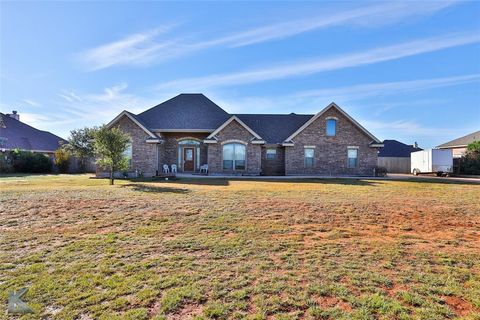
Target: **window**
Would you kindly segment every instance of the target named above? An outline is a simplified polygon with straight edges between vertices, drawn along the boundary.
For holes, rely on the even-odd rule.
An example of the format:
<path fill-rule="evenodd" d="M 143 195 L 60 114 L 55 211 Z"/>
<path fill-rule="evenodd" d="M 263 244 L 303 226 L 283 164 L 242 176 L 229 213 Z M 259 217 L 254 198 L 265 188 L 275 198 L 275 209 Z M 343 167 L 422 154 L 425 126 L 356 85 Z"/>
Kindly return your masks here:
<path fill-rule="evenodd" d="M 326 135 L 329 136 L 335 136 L 336 134 L 336 119 L 327 119 L 326 124 Z"/>
<path fill-rule="evenodd" d="M 357 167 L 358 161 L 358 149 L 348 149 L 347 153 L 348 158 L 348 162 L 347 164 L 349 168 L 353 168 Z"/>
<path fill-rule="evenodd" d="M 275 160 L 276 156 L 276 149 L 271 148 L 266 150 L 266 159 L 269 160 Z"/>
<path fill-rule="evenodd" d="M 313 168 L 314 166 L 314 149 L 312 148 L 305 148 L 304 151 L 304 159 L 305 167 L 308 168 Z"/>
<path fill-rule="evenodd" d="M 123 155 L 128 161 L 128 165 L 130 169 L 132 165 L 132 145 L 133 144 L 129 143 L 126 149 L 123 153 Z"/>
<path fill-rule="evenodd" d="M 200 143 L 201 142 L 191 139 L 184 139 L 186 140 L 182 140 L 177 143 L 180 145 L 199 145 Z"/>
<path fill-rule="evenodd" d="M 246 149 L 245 145 L 237 143 L 232 143 L 223 145 L 223 170 L 245 170 L 246 154 Z"/>

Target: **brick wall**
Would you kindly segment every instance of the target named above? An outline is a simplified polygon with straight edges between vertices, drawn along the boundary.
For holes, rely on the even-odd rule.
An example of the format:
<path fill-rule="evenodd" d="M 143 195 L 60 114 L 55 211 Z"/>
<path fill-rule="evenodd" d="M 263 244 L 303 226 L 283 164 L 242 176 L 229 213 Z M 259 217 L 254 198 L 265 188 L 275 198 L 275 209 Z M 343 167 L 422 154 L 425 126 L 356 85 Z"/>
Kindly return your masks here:
<path fill-rule="evenodd" d="M 217 134 L 218 142 L 215 144 L 208 144 L 208 154 L 209 174 L 260 174 L 261 170 L 261 145 L 253 144 L 250 143 L 251 139 L 255 137 L 236 121 L 232 121 Z M 230 171 L 223 170 L 223 158 L 222 160 L 223 153 L 222 142 L 228 141 L 231 140 L 238 140 L 246 143 L 246 170 Z"/>
<path fill-rule="evenodd" d="M 131 136 L 132 142 L 132 162 L 131 171 L 139 170 L 147 177 L 153 176 L 156 174 L 157 166 L 157 144 L 149 143 L 145 142 L 149 135 L 136 124 L 126 116 L 123 116 L 118 122 L 116 126 Z"/>
<path fill-rule="evenodd" d="M 310 174 L 333 175 L 373 175 L 373 168 L 377 163 L 377 149 L 368 147 L 372 139 L 369 137 L 335 108 L 330 108 L 310 125 L 293 139 L 294 147 L 285 147 L 285 168 L 286 174 Z M 347 168 L 347 146 L 358 146 L 358 166 L 355 168 Z M 304 159 L 304 146 L 315 146 L 313 168 L 305 168 Z M 332 137 L 326 136 L 326 117 L 337 117 L 336 135 Z"/>
<path fill-rule="evenodd" d="M 270 176 L 271 175 L 285 175 L 285 148 L 278 146 L 263 146 L 262 149 L 261 159 L 262 163 L 262 174 Z M 266 157 L 266 150 L 271 148 L 276 150 L 276 157 L 272 160 L 268 160 Z"/>
<path fill-rule="evenodd" d="M 165 164 L 171 165 L 172 164 L 178 164 L 178 142 L 183 139 L 188 138 L 193 138 L 201 140 L 200 147 L 200 165 L 207 164 L 207 145 L 204 144 L 203 141 L 208 135 L 208 133 L 178 133 L 162 132 L 161 135 L 165 142 L 161 145 L 159 161 L 160 168 Z M 191 146 L 196 148 L 196 145 L 191 145 Z M 196 153 L 194 156 L 198 156 Z M 181 169 L 179 166 L 179 172 Z"/>

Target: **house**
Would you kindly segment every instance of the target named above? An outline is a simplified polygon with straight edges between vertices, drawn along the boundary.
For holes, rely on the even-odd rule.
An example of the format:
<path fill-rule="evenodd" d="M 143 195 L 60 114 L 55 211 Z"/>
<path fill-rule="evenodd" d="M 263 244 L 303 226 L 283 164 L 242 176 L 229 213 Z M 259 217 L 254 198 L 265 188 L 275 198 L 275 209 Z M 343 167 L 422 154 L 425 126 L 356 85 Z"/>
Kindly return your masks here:
<path fill-rule="evenodd" d="M 137 115 L 127 111 L 122 112 L 110 122 L 107 127 L 115 126 L 130 134 L 132 141 L 126 153 L 131 159 L 131 171 L 141 172 L 146 176 L 153 176 L 162 171 L 162 166 L 176 164 L 179 172 L 195 173 L 200 171 L 201 166 L 208 165 L 208 174 L 213 175 L 226 174 L 245 175 L 373 175 L 373 169 L 377 164 L 377 151 L 384 144 L 333 102 L 315 115 L 283 114 L 229 114 L 202 94 L 181 94 Z"/>
<path fill-rule="evenodd" d="M 480 141 L 480 131 L 477 131 L 462 137 L 453 140 L 442 144 L 436 147 L 436 148 L 441 149 L 451 149 L 453 154 L 454 159 L 455 158 L 460 158 L 465 155 L 465 153 L 467 149 L 468 144 L 469 144 L 475 141 Z"/>
<path fill-rule="evenodd" d="M 378 166 L 386 168 L 388 173 L 410 173 L 411 161 L 411 153 L 414 152 L 423 150 L 415 143 L 412 145 L 408 145 L 396 140 L 383 140 L 384 147 L 380 148 L 378 155 Z"/>
<path fill-rule="evenodd" d="M 19 115 L 15 110 L 10 114 L 6 114 L 0 113 L 0 151 L 3 152 L 18 148 L 18 149 L 45 154 L 49 156 L 53 156 L 53 154 L 62 144 L 67 142 L 66 140 L 49 132 L 40 130 L 30 126 L 20 121 Z"/>

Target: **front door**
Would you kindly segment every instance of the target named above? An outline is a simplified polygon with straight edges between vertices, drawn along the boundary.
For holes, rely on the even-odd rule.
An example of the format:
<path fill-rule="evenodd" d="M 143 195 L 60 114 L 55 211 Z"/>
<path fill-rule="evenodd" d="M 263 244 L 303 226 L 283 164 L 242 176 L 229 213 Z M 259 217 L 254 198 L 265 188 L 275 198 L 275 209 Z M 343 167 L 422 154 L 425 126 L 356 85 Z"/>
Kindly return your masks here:
<path fill-rule="evenodd" d="M 183 170 L 188 172 L 189 171 L 194 171 L 194 148 L 184 148 L 183 154 L 184 164 Z"/>

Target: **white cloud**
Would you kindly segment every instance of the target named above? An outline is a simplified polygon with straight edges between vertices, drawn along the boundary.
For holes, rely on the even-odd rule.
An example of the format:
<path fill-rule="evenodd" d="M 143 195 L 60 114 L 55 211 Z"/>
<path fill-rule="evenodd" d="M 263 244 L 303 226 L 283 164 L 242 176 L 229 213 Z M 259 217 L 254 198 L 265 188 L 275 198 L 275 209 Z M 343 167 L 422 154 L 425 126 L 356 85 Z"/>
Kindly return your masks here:
<path fill-rule="evenodd" d="M 87 50 L 77 55 L 77 57 L 90 71 L 102 69 L 115 65 L 140 65 L 147 64 L 154 61 L 161 54 L 163 50 L 173 45 L 174 41 L 168 41 L 158 42 L 158 36 L 167 32 L 173 28 L 173 25 L 167 25 L 155 29 L 140 33 L 130 35 L 122 39 Z"/>
<path fill-rule="evenodd" d="M 338 99 L 347 100 L 364 98 L 374 96 L 380 96 L 418 91 L 423 91 L 436 88 L 458 85 L 475 82 L 480 82 L 480 74 L 470 74 L 472 75 L 467 75 L 428 79 L 414 80 L 364 84 L 335 88 L 331 88 L 316 90 L 311 90 L 299 92 L 292 94 L 296 97 L 306 97 L 327 98 L 329 101 Z"/>
<path fill-rule="evenodd" d="M 448 1 L 397 2 L 382 3 L 338 12 L 324 12 L 320 15 L 312 16 L 307 18 L 266 25 L 230 34 L 213 39 L 187 43 L 177 36 L 172 39 L 159 39 L 159 36 L 168 33 L 175 25 L 167 25 L 151 30 L 130 35 L 116 41 L 101 45 L 77 54 L 77 58 L 84 64 L 89 71 L 99 70 L 117 65 L 132 65 L 136 66 L 162 62 L 166 60 L 209 48 L 220 46 L 235 47 L 241 47 L 294 36 L 299 34 L 341 25 L 353 25 L 365 27 L 372 27 L 381 25 L 397 23 L 411 17 L 429 15 L 459 2 L 450 0 Z"/>
<path fill-rule="evenodd" d="M 377 63 L 440 50 L 453 47 L 480 42 L 480 34 L 474 32 L 472 33 L 459 33 L 411 41 L 399 44 L 367 50 L 362 52 L 347 54 L 335 57 L 323 57 L 305 62 L 286 63 L 281 65 L 260 69 L 223 74 L 217 74 L 200 77 L 189 78 L 163 83 L 157 86 L 157 89 L 172 88 L 177 88 L 182 91 L 187 90 L 196 90 L 211 87 L 217 87 L 246 84 L 308 75 L 328 71 Z"/>
<path fill-rule="evenodd" d="M 27 104 L 34 107 L 39 107 L 40 105 L 39 103 L 34 101 L 30 99 L 23 99 L 22 101 Z"/>

